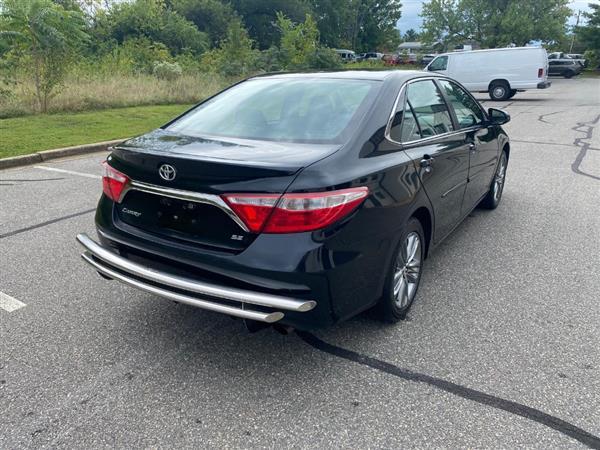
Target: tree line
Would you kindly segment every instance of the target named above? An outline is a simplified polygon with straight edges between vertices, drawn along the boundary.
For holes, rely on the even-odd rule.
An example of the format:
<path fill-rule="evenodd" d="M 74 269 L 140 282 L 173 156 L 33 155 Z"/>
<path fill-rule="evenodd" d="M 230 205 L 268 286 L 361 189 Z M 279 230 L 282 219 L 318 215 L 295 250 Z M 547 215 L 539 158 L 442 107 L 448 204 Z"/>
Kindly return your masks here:
<path fill-rule="evenodd" d="M 423 6 L 423 31 L 420 35 L 411 29 L 401 37 L 396 25 L 401 15 L 402 0 L 0 0 L 0 97 L 11 94 L 10 87 L 25 81 L 33 84 L 38 111 L 46 112 L 50 100 L 64 82 L 66 74 L 139 73 L 153 74 L 162 79 L 176 78 L 183 72 L 212 72 L 229 78 L 261 71 L 337 68 L 342 65 L 333 48 L 346 48 L 361 52 L 371 51 L 394 52 L 402 39 L 441 43 L 444 50 L 467 40 L 477 41 L 484 48 L 502 47 L 510 44 L 523 45 L 534 38 L 559 47 L 567 36 L 567 21 L 572 12 L 568 7 L 568 0 L 427 0 Z M 586 25 L 575 29 L 579 42 L 599 55 L 600 9 L 597 4 L 592 4 Z"/>
<path fill-rule="evenodd" d="M 596 3 L 589 3 L 589 11 L 583 14 L 586 25 L 572 27 L 568 27 L 568 19 L 575 13 L 569 8 L 570 0 L 429 0 L 422 5 L 423 31 L 420 38 L 429 42 L 442 42 L 447 49 L 466 41 L 475 41 L 483 48 L 505 47 L 510 45 L 523 46 L 532 41 L 540 41 L 549 49 L 567 51 L 576 43 L 574 51 L 581 53 L 585 50 L 589 50 L 589 57 L 596 68 L 600 50 L 600 5 Z"/>
<path fill-rule="evenodd" d="M 25 76 L 33 77 L 39 110 L 45 113 L 49 101 L 71 68 L 85 60 L 98 70 L 109 67 L 122 71 L 153 73 L 161 77 L 176 77 L 184 70 L 214 71 L 225 76 L 237 76 L 256 71 L 262 71 L 336 67 L 341 63 L 332 48 L 351 48 L 361 51 L 376 49 L 395 50 L 400 38 L 395 26 L 401 14 L 400 0 L 128 0 L 0 0 L 0 69 L 5 85 Z"/>

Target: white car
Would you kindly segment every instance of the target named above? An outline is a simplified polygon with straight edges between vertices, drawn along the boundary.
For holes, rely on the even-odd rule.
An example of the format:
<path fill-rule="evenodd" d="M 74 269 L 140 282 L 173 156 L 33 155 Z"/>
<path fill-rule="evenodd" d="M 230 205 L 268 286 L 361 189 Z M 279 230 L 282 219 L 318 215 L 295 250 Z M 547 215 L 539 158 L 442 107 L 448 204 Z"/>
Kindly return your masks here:
<path fill-rule="evenodd" d="M 356 61 L 356 56 L 355 52 L 351 50 L 341 49 L 335 49 L 335 52 L 339 55 L 343 62 L 352 62 Z"/>
<path fill-rule="evenodd" d="M 383 53 L 372 52 L 368 52 L 364 54 L 363 55 L 362 59 L 365 60 L 374 60 L 372 61 L 382 60 L 382 59 L 384 55 Z"/>
<path fill-rule="evenodd" d="M 544 89 L 550 87 L 551 83 L 547 80 L 548 74 L 548 57 L 545 49 L 538 47 L 518 47 L 510 48 L 479 50 L 440 54 L 424 70 L 437 72 L 455 79 L 472 92 L 487 92 L 492 100 L 506 100 L 513 97 L 517 92 L 532 89 Z"/>

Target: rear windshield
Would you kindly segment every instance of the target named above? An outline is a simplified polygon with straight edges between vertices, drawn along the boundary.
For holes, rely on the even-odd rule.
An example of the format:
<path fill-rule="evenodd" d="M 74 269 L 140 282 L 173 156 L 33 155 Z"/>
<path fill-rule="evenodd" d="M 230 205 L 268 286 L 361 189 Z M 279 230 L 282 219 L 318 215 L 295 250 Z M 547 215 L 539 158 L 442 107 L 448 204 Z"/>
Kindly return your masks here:
<path fill-rule="evenodd" d="M 355 126 L 371 104 L 381 83 L 375 80 L 359 80 L 303 78 L 273 78 L 249 80 L 231 88 L 202 104 L 168 126 L 167 130 L 183 134 L 201 136 L 205 135 L 248 139 L 316 143 L 341 143 L 346 141 Z"/>

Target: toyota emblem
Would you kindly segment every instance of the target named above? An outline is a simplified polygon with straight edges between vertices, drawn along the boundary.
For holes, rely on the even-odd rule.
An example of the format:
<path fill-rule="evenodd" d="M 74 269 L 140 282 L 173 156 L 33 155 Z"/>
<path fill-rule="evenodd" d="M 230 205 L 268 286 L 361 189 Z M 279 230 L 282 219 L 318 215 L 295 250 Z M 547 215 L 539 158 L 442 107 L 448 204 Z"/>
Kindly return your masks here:
<path fill-rule="evenodd" d="M 159 170 L 159 174 L 161 178 L 167 181 L 171 181 L 175 179 L 176 175 L 176 169 L 172 166 L 168 164 L 164 164 L 160 166 Z"/>

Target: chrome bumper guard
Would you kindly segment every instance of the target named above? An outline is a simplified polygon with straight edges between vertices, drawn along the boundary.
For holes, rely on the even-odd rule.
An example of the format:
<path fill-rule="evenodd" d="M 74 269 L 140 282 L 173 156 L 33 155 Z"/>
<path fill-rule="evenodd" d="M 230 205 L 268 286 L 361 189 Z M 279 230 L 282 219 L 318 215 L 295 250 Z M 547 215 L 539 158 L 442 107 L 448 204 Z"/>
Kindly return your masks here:
<path fill-rule="evenodd" d="M 284 313 L 280 311 L 267 312 L 247 310 L 246 304 L 258 305 L 276 309 L 299 312 L 306 312 L 311 310 L 316 306 L 316 302 L 312 300 L 300 300 L 282 296 L 251 291 L 208 283 L 162 272 L 131 261 L 109 250 L 82 233 L 77 235 L 77 240 L 86 250 L 81 256 L 88 263 L 94 267 L 97 271 L 106 276 L 138 289 L 178 302 L 192 306 L 241 318 L 270 323 L 278 321 L 284 317 Z M 239 307 L 222 304 L 212 300 L 204 300 L 169 290 L 168 287 L 206 296 L 240 303 Z M 160 287 L 138 280 L 127 275 L 132 275 L 141 279 L 156 283 L 165 287 Z"/>

